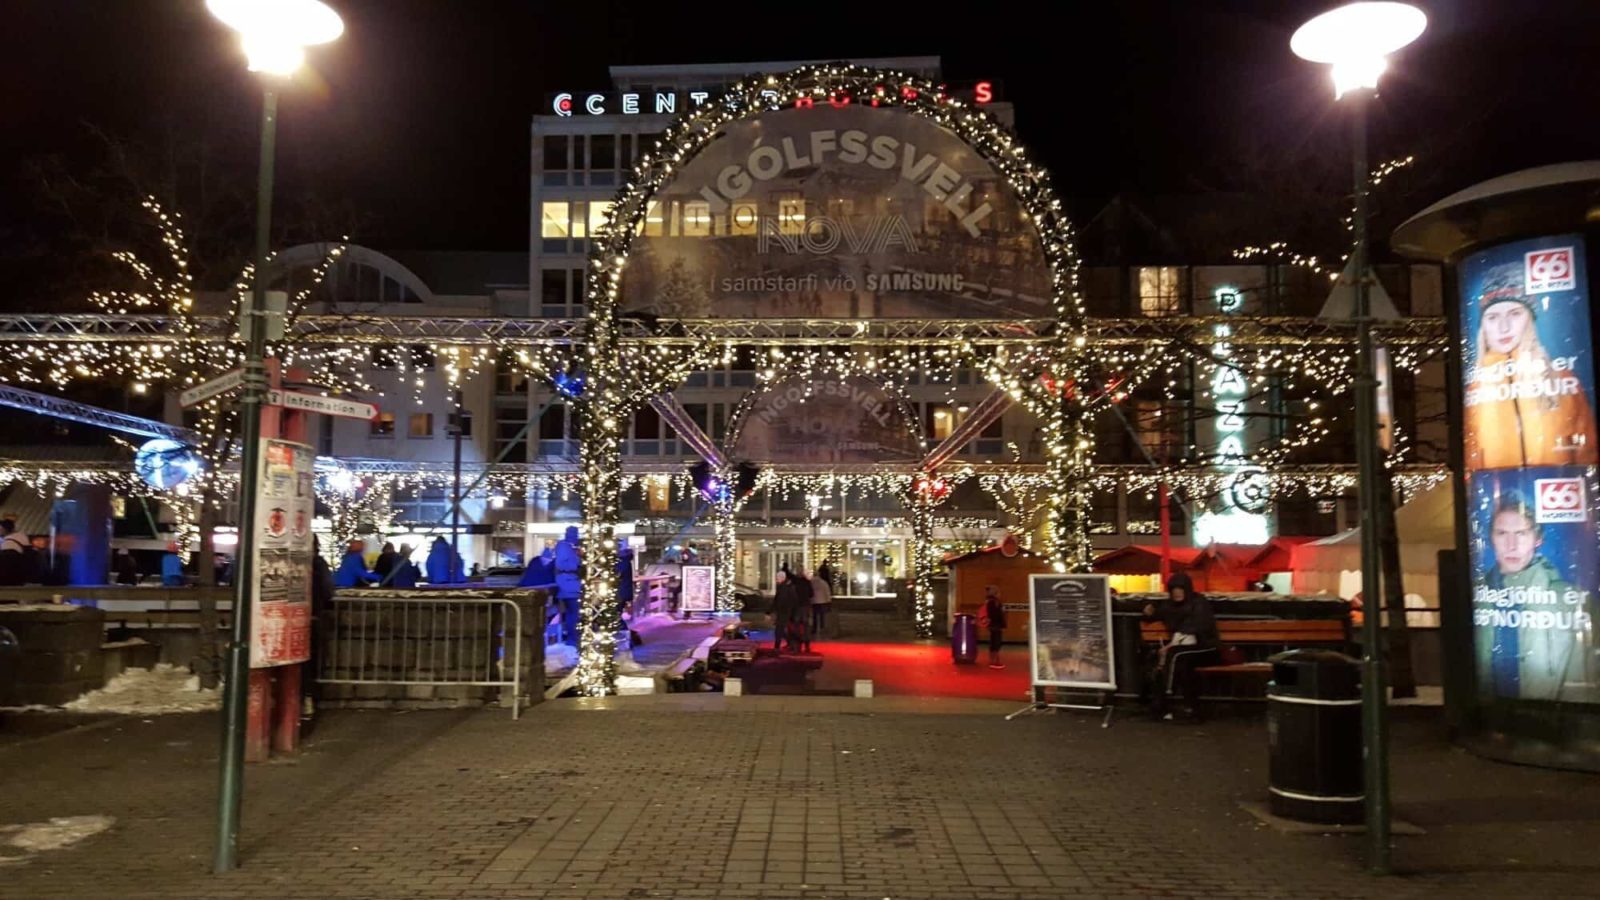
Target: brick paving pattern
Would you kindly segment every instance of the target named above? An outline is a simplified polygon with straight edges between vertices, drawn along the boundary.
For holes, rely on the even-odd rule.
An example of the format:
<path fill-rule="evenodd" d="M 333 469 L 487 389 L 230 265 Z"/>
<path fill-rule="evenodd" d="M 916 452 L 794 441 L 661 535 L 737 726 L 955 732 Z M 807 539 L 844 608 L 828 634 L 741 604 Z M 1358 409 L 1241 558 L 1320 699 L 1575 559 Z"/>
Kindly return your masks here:
<path fill-rule="evenodd" d="M 796 898 L 999 900 L 1003 898 L 1595 896 L 1600 889 L 1600 778 L 1491 764 L 1453 749 L 1437 737 L 1432 711 L 1398 711 L 1394 779 L 1398 813 L 1428 833 L 1397 839 L 1398 876 L 1376 880 L 1360 871 L 1361 838 L 1281 834 L 1258 824 L 1237 802 L 1264 798 L 1265 754 L 1261 719 L 1242 716 L 1195 728 L 1126 719 L 1103 731 L 1094 715 L 1042 715 L 1002 721 L 1015 704 L 923 700 L 673 695 L 544 703 L 514 723 L 500 711 L 335 712 L 321 725 L 300 758 L 250 768 L 243 834 L 244 870 L 221 877 L 209 875 L 218 735 L 214 714 L 133 719 L 0 748 L 0 826 L 70 815 L 111 814 L 116 826 L 71 848 L 0 863 L 0 896 L 8 898 Z"/>

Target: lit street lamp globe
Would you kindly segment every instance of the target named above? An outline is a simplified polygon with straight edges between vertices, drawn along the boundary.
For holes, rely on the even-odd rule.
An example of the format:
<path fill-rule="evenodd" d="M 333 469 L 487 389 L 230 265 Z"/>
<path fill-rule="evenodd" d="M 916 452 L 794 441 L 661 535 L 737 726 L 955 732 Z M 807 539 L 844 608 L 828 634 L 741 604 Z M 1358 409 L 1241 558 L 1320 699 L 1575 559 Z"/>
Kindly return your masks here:
<path fill-rule="evenodd" d="M 343 21 L 337 13 L 319 0 L 206 0 L 207 9 L 218 19 L 239 32 L 250 70 L 283 76 L 291 75 L 304 62 L 304 48 L 332 41 L 343 33 Z"/>
<path fill-rule="evenodd" d="M 1291 50 L 1298 56 L 1309 61 L 1331 65 L 1336 97 L 1356 88 L 1375 90 L 1387 64 L 1387 55 L 1412 43 L 1426 29 L 1427 17 L 1421 9 L 1408 3 L 1386 2 L 1357 2 L 1346 4 L 1315 17 L 1300 27 L 1291 38 Z"/>

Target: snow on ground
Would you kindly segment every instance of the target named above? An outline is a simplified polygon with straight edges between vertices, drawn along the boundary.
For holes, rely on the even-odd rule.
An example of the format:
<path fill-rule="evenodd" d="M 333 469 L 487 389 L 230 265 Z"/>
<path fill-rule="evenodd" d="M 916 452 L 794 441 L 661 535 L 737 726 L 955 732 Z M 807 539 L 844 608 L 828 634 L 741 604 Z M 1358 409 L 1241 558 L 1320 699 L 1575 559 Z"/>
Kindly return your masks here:
<path fill-rule="evenodd" d="M 168 664 L 161 664 L 151 669 L 130 669 L 123 672 L 101 689 L 84 695 L 68 703 L 65 708 L 71 711 L 143 715 L 205 711 L 218 708 L 220 704 L 220 690 L 200 690 L 198 678 L 185 669 Z"/>
<path fill-rule="evenodd" d="M 109 829 L 116 821 L 110 816 L 92 815 L 53 818 L 49 821 L 16 825 L 0 825 L 0 866 L 24 862 L 33 854 L 38 852 L 65 849 L 85 839 Z"/>
<path fill-rule="evenodd" d="M 574 668 L 578 663 L 578 654 L 576 648 L 563 643 L 546 645 L 544 664 L 546 674 L 550 676 L 560 675 Z"/>

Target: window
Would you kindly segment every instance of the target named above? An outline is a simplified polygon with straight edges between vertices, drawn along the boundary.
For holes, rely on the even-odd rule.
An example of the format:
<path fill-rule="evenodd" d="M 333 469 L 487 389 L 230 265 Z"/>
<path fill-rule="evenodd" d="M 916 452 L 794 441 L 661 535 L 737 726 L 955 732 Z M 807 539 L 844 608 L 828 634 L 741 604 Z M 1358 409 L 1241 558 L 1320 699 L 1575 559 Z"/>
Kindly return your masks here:
<path fill-rule="evenodd" d="M 778 202 L 779 230 L 784 234 L 797 235 L 803 232 L 806 220 L 806 209 L 804 197 L 792 194 L 787 196 L 779 195 Z"/>
<path fill-rule="evenodd" d="M 1092 493 L 1089 514 L 1088 530 L 1090 534 L 1118 534 L 1118 497 L 1115 489 L 1109 490 L 1096 490 Z"/>
<path fill-rule="evenodd" d="M 544 155 L 543 162 L 545 171 L 566 171 L 569 167 L 569 140 L 567 136 L 561 135 L 551 135 L 544 138 Z"/>
<path fill-rule="evenodd" d="M 544 411 L 539 423 L 539 439 L 544 440 L 562 440 L 566 437 L 565 404 L 552 404 Z"/>
<path fill-rule="evenodd" d="M 934 440 L 942 441 L 950 436 L 957 423 L 957 414 L 952 408 L 942 405 L 930 405 L 927 410 L 926 419 L 927 436 Z"/>
<path fill-rule="evenodd" d="M 599 170 L 611 170 L 615 168 L 616 160 L 616 135 L 597 134 L 590 137 L 590 169 Z"/>
<path fill-rule="evenodd" d="M 606 220 L 613 205 L 613 201 L 592 201 L 588 203 L 588 233 L 592 236 L 597 236 L 603 233 Z"/>
<path fill-rule="evenodd" d="M 399 362 L 399 351 L 394 345 L 381 344 L 373 347 L 370 354 L 371 363 L 375 368 L 384 369 L 397 369 Z"/>
<path fill-rule="evenodd" d="M 1138 270 L 1138 292 L 1141 314 L 1147 316 L 1162 316 L 1177 315 L 1181 313 L 1181 280 L 1179 267 L 1143 267 Z"/>
<path fill-rule="evenodd" d="M 508 363 L 498 367 L 496 371 L 496 394 L 521 394 L 525 392 L 529 381 L 526 371 L 517 365 Z"/>
<path fill-rule="evenodd" d="M 370 422 L 370 436 L 375 437 L 393 437 L 395 430 L 395 415 L 391 412 L 381 413 Z"/>
<path fill-rule="evenodd" d="M 561 239 L 571 236 L 570 217 L 572 204 L 565 201 L 544 201 L 541 205 L 541 236 L 546 239 Z"/>
<path fill-rule="evenodd" d="M 751 202 L 736 202 L 731 206 L 730 217 L 730 233 L 734 235 L 756 235 L 758 226 L 758 208 L 756 204 Z"/>
<path fill-rule="evenodd" d="M 665 215 L 660 201 L 652 201 L 647 208 L 646 215 L 642 224 L 642 233 L 647 236 L 656 237 L 663 236 L 665 232 Z"/>
<path fill-rule="evenodd" d="M 683 236 L 708 236 L 711 232 L 711 215 L 709 203 L 702 201 L 695 201 L 684 204 Z"/>
<path fill-rule="evenodd" d="M 635 439 L 658 439 L 660 435 L 660 416 L 653 407 L 645 406 L 635 414 L 634 435 Z"/>
<path fill-rule="evenodd" d="M 567 269 L 545 269 L 541 271 L 540 294 L 543 316 L 562 316 L 566 315 L 567 291 Z"/>
<path fill-rule="evenodd" d="M 431 413 L 415 413 L 410 415 L 407 434 L 409 438 L 431 438 L 433 434 L 433 417 Z"/>

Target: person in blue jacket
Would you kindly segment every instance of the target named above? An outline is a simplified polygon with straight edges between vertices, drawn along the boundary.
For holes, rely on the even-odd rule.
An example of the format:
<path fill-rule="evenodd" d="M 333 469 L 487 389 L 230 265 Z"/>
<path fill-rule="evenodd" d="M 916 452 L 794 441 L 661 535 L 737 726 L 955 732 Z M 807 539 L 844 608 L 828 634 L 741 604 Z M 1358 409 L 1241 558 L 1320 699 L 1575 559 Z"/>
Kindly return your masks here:
<path fill-rule="evenodd" d="M 162 586 L 184 586 L 186 581 L 183 562 L 178 550 L 178 544 L 170 543 L 162 559 Z"/>
<path fill-rule="evenodd" d="M 442 537 L 436 537 L 430 548 L 426 559 L 425 570 L 428 583 L 433 585 L 448 584 L 450 571 L 450 547 Z"/>
<path fill-rule="evenodd" d="M 561 604 L 563 615 L 563 642 L 576 647 L 579 639 L 582 558 L 580 546 L 580 532 L 576 526 L 568 526 L 564 537 L 555 547 L 554 559 L 556 595 Z"/>
<path fill-rule="evenodd" d="M 374 580 L 363 559 L 364 543 L 360 541 L 352 541 L 342 559 L 335 576 L 335 586 L 339 588 L 349 588 L 369 584 Z"/>

